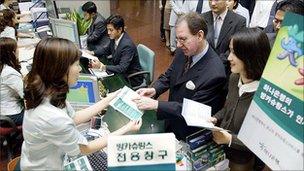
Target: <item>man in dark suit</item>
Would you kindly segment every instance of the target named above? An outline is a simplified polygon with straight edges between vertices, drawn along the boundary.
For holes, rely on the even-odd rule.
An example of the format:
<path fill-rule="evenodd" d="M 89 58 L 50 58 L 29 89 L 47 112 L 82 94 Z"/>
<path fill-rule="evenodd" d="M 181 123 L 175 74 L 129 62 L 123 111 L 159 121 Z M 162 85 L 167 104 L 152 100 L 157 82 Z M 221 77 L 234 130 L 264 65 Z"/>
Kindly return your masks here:
<path fill-rule="evenodd" d="M 110 58 L 110 62 L 114 65 L 105 65 L 96 58 L 91 63 L 92 68 L 98 68 L 101 70 L 116 74 L 121 74 L 128 80 L 127 76 L 136 72 L 142 71 L 141 64 L 140 66 L 139 59 L 137 49 L 135 45 L 129 36 L 124 30 L 124 21 L 122 17 L 118 15 L 111 15 L 107 20 L 107 26 L 108 34 L 111 40 L 107 46 L 99 46 L 97 49 L 90 53 L 95 56 L 102 57 L 112 55 L 112 58 Z M 141 75 L 133 77 L 130 80 L 131 86 L 137 86 L 142 84 L 144 77 Z"/>
<path fill-rule="evenodd" d="M 87 45 L 89 50 L 94 50 L 99 46 L 103 46 L 107 45 L 110 41 L 110 40 L 107 34 L 105 19 L 101 14 L 97 12 L 97 8 L 95 4 L 94 3 L 90 1 L 91 2 L 87 2 L 82 6 L 82 10 L 84 13 L 84 19 L 87 20 L 91 20 L 92 18 L 92 23 L 87 32 L 88 35 L 87 40 Z"/>
<path fill-rule="evenodd" d="M 227 58 L 229 54 L 229 46 L 230 38 L 233 34 L 246 27 L 246 18 L 228 10 L 227 7 L 226 0 L 209 0 L 209 4 L 211 11 L 202 14 L 208 26 L 208 32 L 207 39 L 210 44 L 215 50 L 222 60 L 224 65 L 225 66 L 227 75 L 230 74 L 230 70 L 229 63 L 227 60 Z"/>
<path fill-rule="evenodd" d="M 278 33 L 280 28 L 286 12 L 292 12 L 300 15 L 304 15 L 304 2 L 301 0 L 285 0 L 278 3 L 275 9 L 275 14 L 272 25 L 267 26 L 264 31 L 267 34 L 271 47 L 273 47 L 274 42 L 276 38 L 277 33 Z M 266 32 L 270 30 L 274 32 Z"/>
<path fill-rule="evenodd" d="M 183 98 L 190 99 L 208 105 L 212 107 L 212 114 L 214 114 L 222 108 L 225 101 L 226 93 L 225 87 L 226 81 L 226 77 L 224 67 L 219 57 L 206 40 L 207 30 L 207 26 L 203 18 L 195 12 L 191 12 L 178 19 L 176 27 L 177 43 L 178 48 L 176 51 L 175 57 L 171 65 L 165 73 L 161 75 L 151 88 L 138 89 L 137 93 L 142 95 L 134 100 L 140 110 L 156 110 L 157 118 L 161 120 L 165 120 L 165 131 L 175 133 L 177 139 L 184 139 L 189 135 L 199 130 L 199 128 L 187 126 L 186 122 L 181 114 L 182 108 Z M 168 90 L 170 91 L 168 101 L 158 101 L 151 98 L 152 97 L 156 98 Z"/>

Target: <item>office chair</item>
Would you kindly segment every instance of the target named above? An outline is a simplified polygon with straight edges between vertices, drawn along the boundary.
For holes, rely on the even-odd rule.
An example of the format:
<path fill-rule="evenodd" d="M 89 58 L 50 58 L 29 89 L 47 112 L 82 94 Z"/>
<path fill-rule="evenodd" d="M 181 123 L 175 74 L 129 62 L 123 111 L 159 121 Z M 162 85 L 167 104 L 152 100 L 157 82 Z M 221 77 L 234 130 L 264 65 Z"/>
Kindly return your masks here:
<path fill-rule="evenodd" d="M 14 122 L 8 117 L 6 116 L 0 115 L 0 123 L 1 121 L 0 129 L 0 143 L 1 148 L 6 147 L 8 151 L 8 157 L 9 159 L 13 157 L 16 150 L 15 145 L 16 147 L 18 145 L 18 141 L 22 141 L 23 140 L 22 133 L 22 125 L 18 126 L 16 126 Z M 10 126 L 8 127 L 2 127 L 1 125 L 3 125 L 6 124 Z"/>
<path fill-rule="evenodd" d="M 140 88 L 148 87 L 151 83 L 153 80 L 154 76 L 155 58 L 155 53 L 150 49 L 144 45 L 142 44 L 138 44 L 137 49 L 139 57 L 140 64 L 143 70 L 143 71 L 138 72 L 131 74 L 128 77 L 130 83 L 130 78 L 131 78 L 138 75 L 144 75 L 144 80 L 143 84 L 140 85 L 135 87 L 132 87 L 133 90 L 136 90 Z"/>
<path fill-rule="evenodd" d="M 17 157 L 13 159 L 10 161 L 9 162 L 7 165 L 7 171 L 12 171 L 21 170 L 20 167 L 20 156 L 17 156 Z"/>

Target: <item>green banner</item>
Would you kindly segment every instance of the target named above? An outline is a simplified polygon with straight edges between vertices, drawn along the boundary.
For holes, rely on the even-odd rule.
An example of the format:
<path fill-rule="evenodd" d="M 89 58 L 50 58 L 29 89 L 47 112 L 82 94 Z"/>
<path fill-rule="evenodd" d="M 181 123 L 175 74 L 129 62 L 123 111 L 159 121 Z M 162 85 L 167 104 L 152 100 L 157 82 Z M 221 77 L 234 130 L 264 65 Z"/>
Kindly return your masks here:
<path fill-rule="evenodd" d="M 287 132 L 294 137 L 303 143 L 304 141 L 304 117 L 303 113 L 304 105 L 302 101 L 294 96 L 275 85 L 268 81 L 262 78 L 260 81 L 260 87 L 257 91 L 254 97 L 254 100 L 267 115 L 275 122 Z"/>

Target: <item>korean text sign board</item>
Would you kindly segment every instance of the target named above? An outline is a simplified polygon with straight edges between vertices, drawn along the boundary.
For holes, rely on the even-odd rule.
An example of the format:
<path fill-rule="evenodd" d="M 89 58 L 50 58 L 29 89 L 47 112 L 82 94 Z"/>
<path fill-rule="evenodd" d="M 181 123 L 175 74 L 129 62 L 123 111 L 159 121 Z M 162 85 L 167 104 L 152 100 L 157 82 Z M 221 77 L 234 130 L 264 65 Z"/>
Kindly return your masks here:
<path fill-rule="evenodd" d="M 108 140 L 108 168 L 110 171 L 137 170 L 175 170 L 176 155 L 175 150 L 175 138 L 174 134 L 170 133 L 163 133 L 161 134 L 148 134 L 132 135 L 114 136 L 110 136 Z"/>
<path fill-rule="evenodd" d="M 303 27 L 304 16 L 290 13 L 286 13 L 282 26 L 278 34 L 269 58 L 263 73 L 260 83 L 244 121 L 238 136 L 241 141 L 273 170 L 304 170 L 304 156 L 303 152 L 304 130 L 304 85 L 303 81 L 304 73 L 300 70 L 304 70 L 304 47 L 304 34 Z"/>

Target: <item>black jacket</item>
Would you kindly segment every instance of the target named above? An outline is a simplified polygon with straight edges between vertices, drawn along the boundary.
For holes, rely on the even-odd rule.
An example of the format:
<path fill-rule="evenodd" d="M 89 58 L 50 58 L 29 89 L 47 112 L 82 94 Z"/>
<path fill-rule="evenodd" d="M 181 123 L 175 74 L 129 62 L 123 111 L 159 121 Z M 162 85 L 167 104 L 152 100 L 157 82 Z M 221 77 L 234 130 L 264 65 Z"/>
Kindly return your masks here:
<path fill-rule="evenodd" d="M 106 66 L 106 70 L 111 73 L 118 74 L 122 74 L 127 81 L 127 76 L 136 72 L 142 71 L 141 65 L 140 64 L 138 55 L 137 48 L 129 36 L 125 31 L 115 51 L 115 40 L 111 40 L 108 46 L 100 47 L 94 51 L 95 55 L 99 57 L 102 57 L 112 55 L 112 57 L 109 61 L 114 65 L 108 65 Z M 141 75 L 134 77 L 130 80 L 132 86 L 137 86 L 143 83 L 143 77 L 144 76 Z"/>
<path fill-rule="evenodd" d="M 93 19 L 92 23 L 87 32 L 88 34 L 87 43 L 89 51 L 90 50 L 96 50 L 98 47 L 103 46 L 107 46 L 105 45 L 109 44 L 110 40 L 108 36 L 107 31 L 105 20 L 105 19 L 101 14 L 97 13 L 95 17 Z"/>
<path fill-rule="evenodd" d="M 181 114 L 182 108 L 183 98 L 189 99 L 208 105 L 212 107 L 212 114 L 214 114 L 222 108 L 225 101 L 226 95 L 225 87 L 227 80 L 222 62 L 218 56 L 210 46 L 207 53 L 183 75 L 183 72 L 186 58 L 181 49 L 177 49 L 175 57 L 171 65 L 165 73 L 160 76 L 153 86 L 156 90 L 156 97 L 163 93 L 169 89 L 169 101 L 160 101 L 157 110 L 157 118 L 165 120 L 165 132 L 172 132 L 176 135 L 177 139 L 181 139 L 185 140 L 186 136 L 187 136 L 201 129 L 201 128 L 187 126 L 186 122 Z M 195 87 L 193 90 L 185 85 L 190 81 L 194 83 Z"/>
<path fill-rule="evenodd" d="M 227 59 L 230 51 L 229 50 L 229 45 L 231 37 L 234 34 L 240 30 L 246 27 L 246 18 L 233 12 L 229 10 L 228 10 L 223 22 L 220 32 L 217 45 L 214 44 L 214 22 L 213 15 L 212 11 L 209 11 L 202 14 L 202 15 L 206 22 L 208 27 L 207 39 L 209 43 L 220 57 L 226 69 L 227 76 L 229 73 L 230 75 L 230 67 L 229 63 Z"/>

